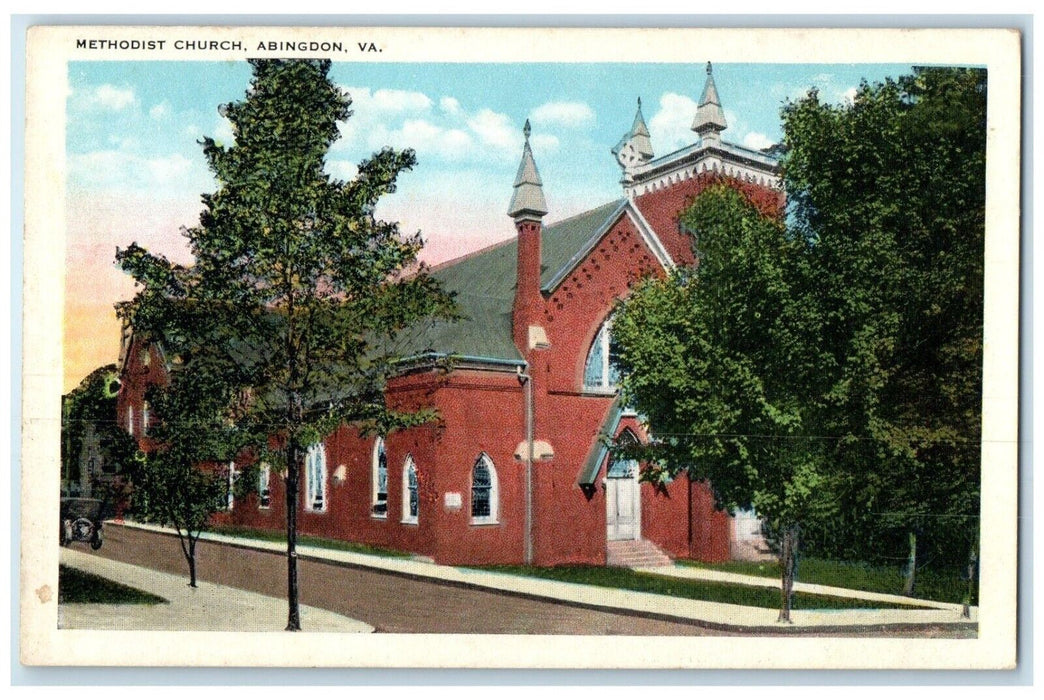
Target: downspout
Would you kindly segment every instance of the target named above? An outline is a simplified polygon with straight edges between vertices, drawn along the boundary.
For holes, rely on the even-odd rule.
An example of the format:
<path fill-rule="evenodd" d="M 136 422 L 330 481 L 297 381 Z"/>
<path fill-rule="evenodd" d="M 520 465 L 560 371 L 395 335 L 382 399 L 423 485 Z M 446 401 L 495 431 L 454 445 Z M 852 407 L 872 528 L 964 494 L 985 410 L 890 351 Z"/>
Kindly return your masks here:
<path fill-rule="evenodd" d="M 687 500 L 687 538 L 688 554 L 689 558 L 693 558 L 693 545 L 694 539 L 693 526 L 693 509 L 692 496 L 693 484 L 691 475 L 687 470 L 686 474 L 687 492 L 688 497 Z"/>
<path fill-rule="evenodd" d="M 526 441 L 524 489 L 525 493 L 524 546 L 524 561 L 526 565 L 533 565 L 533 478 L 534 448 L 534 414 L 532 377 L 524 372 L 522 366 L 517 369 L 519 381 L 525 386 Z"/>

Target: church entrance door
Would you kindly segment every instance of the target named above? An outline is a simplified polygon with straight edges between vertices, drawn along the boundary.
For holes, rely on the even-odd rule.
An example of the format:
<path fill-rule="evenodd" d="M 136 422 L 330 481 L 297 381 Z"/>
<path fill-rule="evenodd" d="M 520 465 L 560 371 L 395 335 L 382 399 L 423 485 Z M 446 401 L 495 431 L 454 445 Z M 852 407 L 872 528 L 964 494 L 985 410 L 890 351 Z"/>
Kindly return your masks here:
<path fill-rule="evenodd" d="M 638 465 L 635 460 L 620 460 L 611 462 L 606 481 L 607 517 L 607 539 L 611 541 L 620 540 L 635 540 L 640 538 L 640 496 L 638 478 Z"/>

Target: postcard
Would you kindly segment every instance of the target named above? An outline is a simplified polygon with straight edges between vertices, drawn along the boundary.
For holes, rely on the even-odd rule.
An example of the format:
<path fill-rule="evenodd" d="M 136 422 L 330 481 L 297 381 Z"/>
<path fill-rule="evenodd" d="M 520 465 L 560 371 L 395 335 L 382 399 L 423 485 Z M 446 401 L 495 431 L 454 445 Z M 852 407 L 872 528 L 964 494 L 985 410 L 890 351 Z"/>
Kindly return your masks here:
<path fill-rule="evenodd" d="M 1015 30 L 35 26 L 27 37 L 21 529 L 21 660 L 27 665 L 522 668 L 1013 669 L 1016 658 L 1021 36 Z"/>

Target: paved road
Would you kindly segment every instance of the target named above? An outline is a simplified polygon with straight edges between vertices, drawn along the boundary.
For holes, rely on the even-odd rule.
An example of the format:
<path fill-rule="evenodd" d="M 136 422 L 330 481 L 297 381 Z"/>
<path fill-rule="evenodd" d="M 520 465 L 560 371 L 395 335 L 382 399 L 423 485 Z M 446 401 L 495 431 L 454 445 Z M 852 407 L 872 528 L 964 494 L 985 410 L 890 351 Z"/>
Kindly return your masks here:
<path fill-rule="evenodd" d="M 300 603 L 329 610 L 372 624 L 378 632 L 415 633 L 484 633 L 672 635 L 728 635 L 696 626 L 598 611 L 412 579 L 379 572 L 310 561 L 299 562 Z M 200 541 L 196 549 L 199 579 L 277 597 L 284 597 L 286 588 L 285 562 L 282 556 Z M 114 526 L 106 526 L 104 547 L 95 554 L 187 577 L 187 566 L 175 537 Z"/>
<path fill-rule="evenodd" d="M 299 562 L 300 603 L 328 610 L 372 624 L 378 632 L 413 633 L 551 634 L 737 636 L 741 634 L 712 630 L 692 624 L 676 623 L 479 590 L 414 579 L 383 572 L 312 561 Z M 284 599 L 286 588 L 285 559 L 282 555 L 202 541 L 196 546 L 199 579 Z M 107 526 L 105 544 L 96 554 L 182 576 L 187 580 L 187 566 L 175 536 L 116 526 Z M 883 631 L 878 633 L 809 635 L 812 636 L 961 637 L 945 629 L 923 628 L 913 632 Z"/>

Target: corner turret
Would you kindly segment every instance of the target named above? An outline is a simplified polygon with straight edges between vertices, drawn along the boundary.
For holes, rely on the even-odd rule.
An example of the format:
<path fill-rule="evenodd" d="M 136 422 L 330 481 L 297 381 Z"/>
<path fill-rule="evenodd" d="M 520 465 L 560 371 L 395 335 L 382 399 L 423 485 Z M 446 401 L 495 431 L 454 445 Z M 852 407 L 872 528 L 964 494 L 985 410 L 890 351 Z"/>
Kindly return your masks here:
<path fill-rule="evenodd" d="M 547 214 L 547 207 L 542 188 L 542 183 L 533 156 L 529 141 L 531 130 L 528 118 L 524 126 L 523 133 L 525 137 L 522 159 L 520 163 L 514 184 L 514 192 L 509 206 L 508 215 L 514 219 L 516 224 L 524 220 L 541 222 L 543 216 Z"/>

